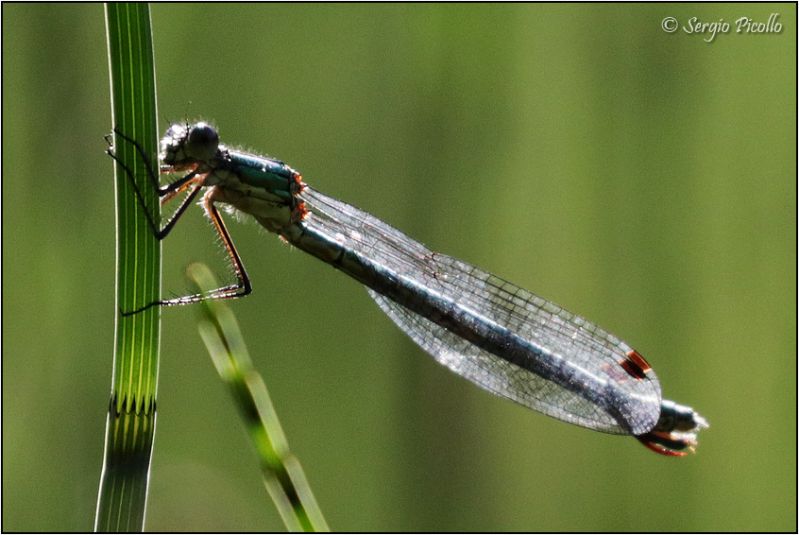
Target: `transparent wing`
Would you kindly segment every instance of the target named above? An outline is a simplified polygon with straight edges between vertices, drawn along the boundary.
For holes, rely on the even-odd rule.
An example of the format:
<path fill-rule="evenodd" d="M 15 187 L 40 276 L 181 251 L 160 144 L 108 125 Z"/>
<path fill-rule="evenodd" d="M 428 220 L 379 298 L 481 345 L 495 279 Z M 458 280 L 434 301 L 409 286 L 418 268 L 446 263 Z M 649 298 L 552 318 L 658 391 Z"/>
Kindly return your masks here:
<path fill-rule="evenodd" d="M 378 266 L 383 276 L 400 278 L 410 282 L 421 291 L 433 292 L 474 313 L 474 321 L 490 320 L 591 375 L 593 386 L 574 384 L 562 386 L 504 359 L 502 355 L 487 352 L 452 332 L 371 290 L 370 294 L 386 314 L 418 344 L 443 365 L 487 390 L 564 421 L 606 432 L 622 434 L 640 434 L 649 431 L 657 423 L 660 412 L 660 386 L 656 376 L 641 357 L 622 341 L 593 324 L 532 293 L 459 260 L 432 251 L 376 218 L 354 207 L 326 196 L 309 187 L 302 194 L 310 213 L 305 224 L 319 232 L 335 237 L 336 241 L 354 253 L 370 259 Z M 617 414 L 624 414 L 624 423 L 607 409 L 618 405 Z M 612 391 L 614 399 L 601 398 Z M 601 388 L 596 385 L 612 385 L 614 388 Z"/>
<path fill-rule="evenodd" d="M 509 399 L 553 417 L 581 426 L 612 433 L 625 433 L 611 416 L 590 401 L 562 388 L 558 385 L 504 360 L 476 346 L 417 314 L 369 289 L 370 295 L 387 315 L 415 342 L 441 364 L 490 392 Z"/>

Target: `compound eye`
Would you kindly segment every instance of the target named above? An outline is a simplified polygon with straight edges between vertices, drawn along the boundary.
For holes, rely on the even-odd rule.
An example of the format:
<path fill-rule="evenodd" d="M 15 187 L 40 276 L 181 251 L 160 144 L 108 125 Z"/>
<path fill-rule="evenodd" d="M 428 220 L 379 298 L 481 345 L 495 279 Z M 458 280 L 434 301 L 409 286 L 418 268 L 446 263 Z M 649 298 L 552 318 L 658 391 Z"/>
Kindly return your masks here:
<path fill-rule="evenodd" d="M 198 123 L 190 128 L 187 138 L 186 147 L 187 154 L 193 158 L 202 161 L 206 161 L 214 157 L 218 149 L 219 143 L 219 137 L 217 131 L 212 127 L 205 123 Z"/>

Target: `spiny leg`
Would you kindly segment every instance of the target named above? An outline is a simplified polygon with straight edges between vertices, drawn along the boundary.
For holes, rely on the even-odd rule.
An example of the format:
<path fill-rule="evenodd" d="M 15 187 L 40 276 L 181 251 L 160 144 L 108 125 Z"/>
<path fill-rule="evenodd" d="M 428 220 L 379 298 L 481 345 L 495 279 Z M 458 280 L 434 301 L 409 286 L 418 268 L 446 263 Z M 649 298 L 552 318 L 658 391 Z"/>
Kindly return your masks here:
<path fill-rule="evenodd" d="M 122 312 L 123 316 L 133 315 L 154 306 L 175 306 L 196 303 L 208 299 L 232 299 L 242 297 L 250 294 L 252 290 L 251 282 L 241 259 L 235 247 L 220 213 L 213 203 L 222 195 L 217 187 L 213 187 L 206 192 L 203 198 L 202 205 L 206 213 L 211 220 L 222 241 L 224 247 L 231 261 L 237 281 L 235 284 L 224 286 L 208 292 L 189 295 L 171 299 L 155 301 L 139 309 L 129 312 Z M 196 194 L 197 189 L 191 193 Z"/>
<path fill-rule="evenodd" d="M 160 240 L 167 236 L 182 215 L 191 204 L 198 193 L 203 187 L 206 175 L 195 176 L 195 171 L 183 178 L 191 177 L 183 182 L 180 188 L 178 188 L 166 194 L 161 200 L 162 206 L 186 189 L 192 189 L 169 218 L 163 228 L 155 232 L 156 238 Z"/>
<path fill-rule="evenodd" d="M 232 264 L 237 281 L 235 284 L 227 285 L 205 293 L 197 294 L 161 301 L 160 304 L 166 306 L 179 305 L 195 303 L 207 299 L 231 299 L 245 296 L 250 294 L 252 289 L 250 280 L 240 256 L 237 251 L 224 222 L 214 203 L 220 196 L 220 191 L 216 186 L 207 191 L 202 200 L 202 205 L 206 213 L 211 220 L 219 236 Z"/>

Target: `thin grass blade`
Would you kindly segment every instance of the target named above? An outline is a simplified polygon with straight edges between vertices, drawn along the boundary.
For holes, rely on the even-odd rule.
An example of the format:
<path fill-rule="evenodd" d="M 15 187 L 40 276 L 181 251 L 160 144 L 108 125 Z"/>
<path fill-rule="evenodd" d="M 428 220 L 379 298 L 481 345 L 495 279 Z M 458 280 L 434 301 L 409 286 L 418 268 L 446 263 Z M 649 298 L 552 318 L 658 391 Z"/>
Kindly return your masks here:
<path fill-rule="evenodd" d="M 206 300 L 202 303 L 199 330 L 219 375 L 229 387 L 259 459 L 264 483 L 286 526 L 291 531 L 330 531 L 328 526 L 316 501 L 298 459 L 291 452 L 262 377 L 253 367 L 238 324 L 231 310 L 219 301 Z M 217 287 L 216 281 L 206 266 L 193 263 L 188 269 L 188 276 L 198 292 L 205 292 Z"/>
<path fill-rule="evenodd" d="M 154 237 L 125 172 L 115 164 L 116 200 L 117 258 L 115 346 L 112 387 L 106 428 L 104 461 L 94 527 L 96 531 L 115 532 L 143 531 L 150 463 L 155 428 L 160 316 L 158 306 L 125 318 L 119 311 L 133 310 L 160 297 L 161 243 Z M 148 4 L 123 4 L 105 5 L 112 101 L 113 126 L 139 142 L 147 158 L 142 157 L 132 145 L 115 136 L 113 147 L 115 153 L 131 171 L 152 213 L 159 214 L 159 200 L 147 173 L 147 166 L 157 174 L 156 140 L 157 136 L 154 63 Z"/>

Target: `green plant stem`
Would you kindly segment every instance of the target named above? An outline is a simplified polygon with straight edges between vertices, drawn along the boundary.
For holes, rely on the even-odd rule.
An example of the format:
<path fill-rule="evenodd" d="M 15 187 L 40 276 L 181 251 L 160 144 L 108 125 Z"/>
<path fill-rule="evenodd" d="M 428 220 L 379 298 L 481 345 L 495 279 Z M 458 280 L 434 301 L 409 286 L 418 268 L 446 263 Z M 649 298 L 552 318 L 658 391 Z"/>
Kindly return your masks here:
<path fill-rule="evenodd" d="M 208 349 L 213 362 L 221 378 L 229 387 L 259 457 L 264 483 L 286 526 L 291 531 L 329 531 L 328 526 L 314 497 L 298 459 L 291 452 L 262 377 L 253 367 L 237 322 L 231 310 L 219 301 L 202 301 L 202 316 L 199 323 L 200 334 Z M 205 292 L 218 286 L 207 267 L 201 264 L 192 264 L 188 269 L 188 276 L 199 292 Z"/>
<path fill-rule="evenodd" d="M 150 462 L 156 419 L 156 399 L 160 326 L 160 314 L 157 306 L 131 316 L 122 316 L 119 311 L 134 310 L 160 297 L 160 242 L 155 238 L 124 169 L 118 163 L 115 167 L 116 184 L 117 258 L 115 348 L 111 397 L 106 423 L 105 452 L 94 527 L 96 531 L 143 531 Z M 145 155 L 141 155 L 133 145 L 115 135 L 113 151 L 130 171 L 152 213 L 159 215 L 158 197 L 147 172 L 157 173 L 155 83 L 149 8 L 147 4 L 107 4 L 105 8 L 111 85 L 113 126 L 138 142 Z"/>

